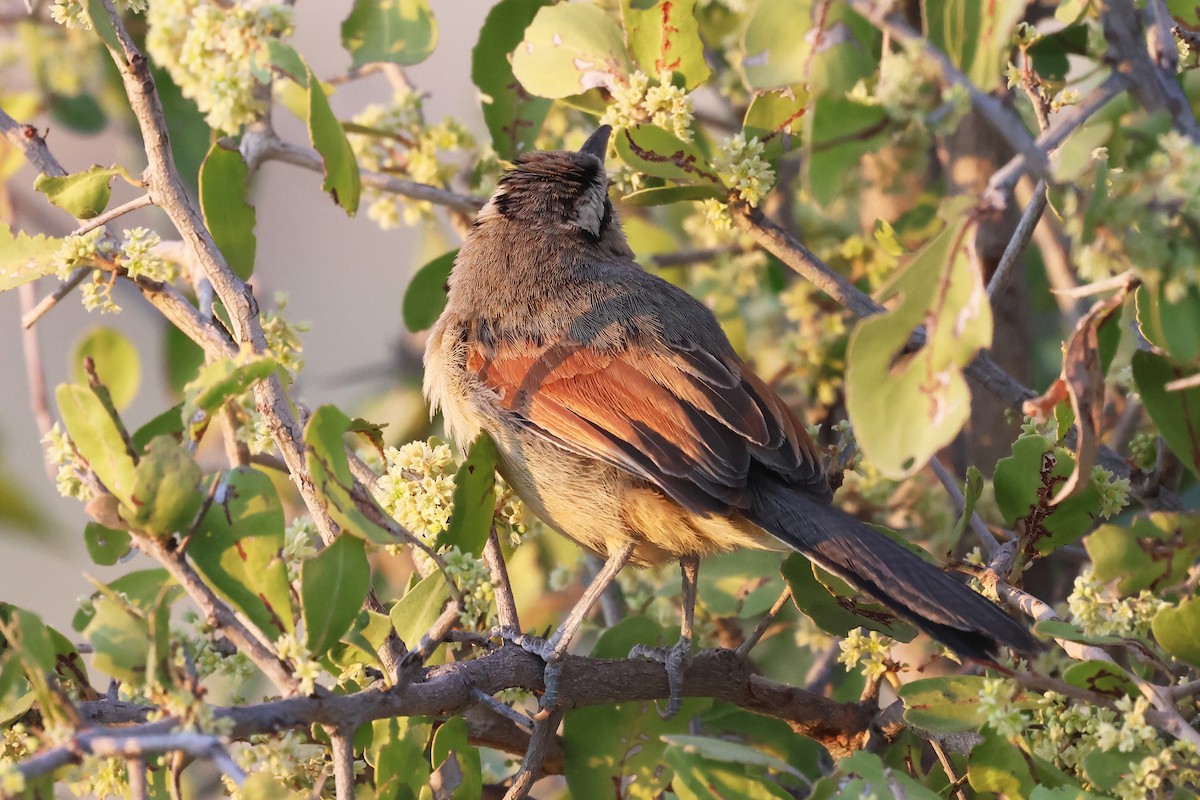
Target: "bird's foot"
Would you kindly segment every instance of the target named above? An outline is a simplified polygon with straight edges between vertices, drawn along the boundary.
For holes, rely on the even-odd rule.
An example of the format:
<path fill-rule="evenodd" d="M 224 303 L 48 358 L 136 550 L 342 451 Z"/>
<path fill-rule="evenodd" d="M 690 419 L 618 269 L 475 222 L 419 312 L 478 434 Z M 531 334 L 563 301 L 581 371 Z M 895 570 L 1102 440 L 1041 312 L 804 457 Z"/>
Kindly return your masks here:
<path fill-rule="evenodd" d="M 681 637 L 676 644 L 668 648 L 655 648 L 644 645 L 637 645 L 631 650 L 629 657 L 651 660 L 663 664 L 667 674 L 669 689 L 669 693 L 666 710 L 659 709 L 659 715 L 664 719 L 671 719 L 680 711 L 682 703 L 682 694 L 684 671 L 691 659 L 691 638 Z"/>
<path fill-rule="evenodd" d="M 539 720 L 544 718 L 557 707 L 559 699 L 559 681 L 562 671 L 562 660 L 564 653 L 551 640 L 507 629 L 499 629 L 493 632 L 499 639 L 511 643 L 529 653 L 542 659 L 545 665 L 543 674 L 544 690 L 540 703 L 539 711 L 533 718 Z"/>

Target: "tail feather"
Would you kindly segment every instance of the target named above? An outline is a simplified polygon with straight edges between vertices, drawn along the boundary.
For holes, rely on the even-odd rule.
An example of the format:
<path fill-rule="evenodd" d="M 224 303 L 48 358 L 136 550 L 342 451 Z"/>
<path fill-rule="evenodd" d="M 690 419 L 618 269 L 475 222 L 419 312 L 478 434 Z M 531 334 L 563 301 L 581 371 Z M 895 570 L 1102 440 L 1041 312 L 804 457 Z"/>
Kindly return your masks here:
<path fill-rule="evenodd" d="M 1002 645 L 1024 654 L 1033 654 L 1042 648 L 1035 636 L 990 601 L 927 562 L 897 542 L 839 510 L 775 479 L 751 481 L 752 495 L 747 517 L 779 540 L 867 594 L 962 656 L 986 661 L 996 656 Z"/>

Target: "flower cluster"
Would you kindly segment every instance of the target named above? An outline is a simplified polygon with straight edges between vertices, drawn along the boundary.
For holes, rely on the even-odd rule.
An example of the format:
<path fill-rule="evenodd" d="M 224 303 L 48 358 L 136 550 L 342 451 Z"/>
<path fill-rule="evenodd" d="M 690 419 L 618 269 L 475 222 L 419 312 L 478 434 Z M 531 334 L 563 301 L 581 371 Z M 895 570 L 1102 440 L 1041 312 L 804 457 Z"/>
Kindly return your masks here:
<path fill-rule="evenodd" d="M 60 495 L 85 501 L 91 497 L 91 492 L 81 477 L 86 473 L 85 466 L 68 435 L 56 421 L 41 442 L 45 448 L 48 462 L 57 468 L 56 479 L 56 487 Z"/>
<path fill-rule="evenodd" d="M 294 375 L 300 372 L 304 367 L 303 348 L 300 335 L 309 331 L 311 327 L 308 321 L 290 322 L 284 315 L 288 302 L 288 295 L 282 291 L 274 294 L 275 309 L 262 312 L 261 321 L 269 355 L 285 369 Z"/>
<path fill-rule="evenodd" d="M 878 74 L 873 81 L 861 80 L 850 90 L 848 98 L 860 104 L 881 107 L 892 120 L 908 126 L 913 130 L 929 130 L 933 132 L 951 132 L 970 108 L 969 97 L 964 89 L 955 85 L 942 89 L 943 81 L 938 67 L 917 45 L 897 51 L 885 50 Z"/>
<path fill-rule="evenodd" d="M 713 166 L 729 188 L 737 193 L 741 199 L 752 206 L 756 206 L 766 195 L 774 184 L 776 177 L 773 169 L 763 157 L 764 147 L 757 137 L 752 137 L 747 141 L 744 131 L 726 139 L 722 144 L 718 153 L 713 160 Z"/>
<path fill-rule="evenodd" d="M 1089 635 L 1107 635 L 1146 638 L 1150 636 L 1151 621 L 1161 608 L 1170 604 L 1148 591 L 1143 591 L 1135 596 L 1124 598 L 1117 597 L 1112 589 L 1100 583 L 1089 566 L 1076 578 L 1073 589 L 1067 600 L 1072 619 Z"/>
<path fill-rule="evenodd" d="M 302 562 L 318 554 L 316 543 L 318 535 L 314 521 L 308 515 L 301 515 L 294 519 L 285 529 L 284 544 L 281 555 L 287 567 L 289 583 L 298 579 Z"/>
<path fill-rule="evenodd" d="M 1109 470 L 1100 466 L 1095 466 L 1091 476 L 1091 482 L 1098 490 L 1100 497 L 1100 507 L 1099 514 L 1102 518 L 1107 519 L 1122 511 L 1129 503 L 1129 495 L 1131 488 L 1130 478 L 1118 478 Z"/>
<path fill-rule="evenodd" d="M 438 534 L 447 528 L 452 511 L 455 485 L 455 460 L 449 445 L 431 440 L 408 443 L 399 448 L 390 447 L 385 451 L 386 471 L 377 484 L 377 498 L 386 511 L 407 529 L 427 542 L 432 542 Z"/>
<path fill-rule="evenodd" d="M 622 82 L 618 82 L 612 89 L 613 99 L 600 120 L 602 124 L 608 124 L 616 128 L 631 127 L 640 124 L 649 123 L 669 131 L 683 141 L 692 141 L 691 127 L 693 119 L 692 103 L 684 89 L 672 85 L 667 75 L 656 81 L 642 71 L 636 71 Z"/>
<path fill-rule="evenodd" d="M 86 30 L 90 30 L 92 26 L 86 10 L 86 0 L 54 0 L 49 12 L 53 21 L 67 28 L 78 28 Z M 149 0 L 116 0 L 114 6 L 119 11 L 123 10 L 138 13 L 146 11 Z"/>
<path fill-rule="evenodd" d="M 297 637 L 294 633 L 283 633 L 276 642 L 276 648 L 280 658 L 291 663 L 294 671 L 294 676 L 300 681 L 300 691 L 306 695 L 312 694 L 315 689 L 317 678 L 324 674 L 324 670 L 320 663 L 313 660 L 311 652 Z"/>
<path fill-rule="evenodd" d="M 839 643 L 841 654 L 836 659 L 850 670 L 859 667 L 863 675 L 869 680 L 876 680 L 896 669 L 898 665 L 890 656 L 892 641 L 873 630 L 866 635 L 862 627 L 851 630 Z"/>
<path fill-rule="evenodd" d="M 146 47 L 151 56 L 169 72 L 185 97 L 193 99 L 213 130 L 233 132 L 266 112 L 269 99 L 259 78 L 268 68 L 267 39 L 289 35 L 292 27 L 292 8 L 285 3 L 258 0 L 229 4 L 206 0 L 155 0 L 148 9 Z"/>
<path fill-rule="evenodd" d="M 398 174 L 419 183 L 445 187 L 461 168 L 447 154 L 467 152 L 476 147 L 475 139 L 461 122 L 449 118 L 431 125 L 425 124 L 421 95 L 410 88 L 400 88 L 388 104 L 372 104 L 352 119 L 354 127 L 348 134 L 359 165 L 362 169 Z M 432 203 L 419 201 L 365 187 L 364 195 L 368 202 L 368 217 L 385 229 L 396 227 L 402 221 L 411 225 L 432 215 Z M 484 176 L 480 173 L 474 176 L 474 182 L 480 182 Z"/>
<path fill-rule="evenodd" d="M 157 232 L 141 227 L 124 231 L 124 238 L 119 252 L 120 266 L 124 268 L 131 279 L 142 277 L 155 281 L 169 282 L 178 278 L 178 266 L 165 260 L 154 249 L 162 242 Z"/>

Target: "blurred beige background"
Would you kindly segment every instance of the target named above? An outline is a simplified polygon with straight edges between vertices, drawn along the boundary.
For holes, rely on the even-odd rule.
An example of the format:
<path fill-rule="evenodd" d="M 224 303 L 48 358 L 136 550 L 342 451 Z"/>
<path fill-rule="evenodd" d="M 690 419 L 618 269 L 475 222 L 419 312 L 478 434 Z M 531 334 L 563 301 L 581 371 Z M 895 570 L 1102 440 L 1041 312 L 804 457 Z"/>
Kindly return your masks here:
<path fill-rule="evenodd" d="M 413 268 L 419 266 L 421 237 L 412 229 L 381 230 L 366 218 L 365 207 L 355 219 L 348 218 L 320 189 L 319 175 L 274 162 L 259 173 L 252 201 L 257 210 L 256 294 L 266 306 L 280 289 L 289 293 L 288 319 L 312 321 L 312 330 L 303 338 L 307 362 L 298 395 L 311 408 L 332 401 L 350 409 L 397 378 L 396 349 L 403 333 L 399 312 L 403 291 Z M 46 534 L 37 538 L 0 527 L 0 599 L 35 610 L 54 626 L 67 630 L 79 595 L 91 592 L 84 571 L 101 579 L 128 571 L 128 564 L 107 570 L 90 563 L 81 538 L 85 518 L 77 501 L 60 498 L 44 472 L 38 432 L 30 409 L 21 340 L 19 303 L 16 291 L 0 294 L 0 451 L 3 461 L 48 521 Z M 68 357 L 77 335 L 99 323 L 119 329 L 138 345 L 143 365 L 142 388 L 127 417 L 134 427 L 165 408 L 161 317 L 134 293 L 126 291 L 117 296 L 125 312 L 117 316 L 85 313 L 75 293 L 37 324 L 49 388 L 68 378 Z M 464 121 L 476 135 L 486 135 L 475 89 L 470 80 L 470 55 L 490 1 L 430 0 L 439 25 L 439 43 L 431 59 L 406 71 L 414 85 L 427 94 L 426 113 L 431 122 L 450 114 Z M 344 73 L 350 62 L 340 43 L 340 24 L 351 8 L 351 0 L 301 0 L 296 5 L 295 45 L 322 79 Z M 145 161 L 128 141 L 112 134 L 84 139 L 55 128 L 46 141 L 69 171 L 120 161 L 136 173 Z M 30 190 L 15 191 L 18 228 L 61 235 L 71 231 L 71 221 Z M 386 102 L 391 92 L 380 75 L 341 87 L 332 99 L 335 113 L 345 120 L 371 102 Z M 305 127 L 283 110 L 274 115 L 281 137 L 306 144 Z M 151 210 L 121 219 L 121 226 L 148 225 L 173 238 L 158 212 Z M 14 187 L 30 187 L 36 172 L 28 167 L 13 180 Z M 128 186 L 114 188 L 113 206 L 134 196 Z M 2 0 L 6 13 L 21 9 L 21 0 Z M 52 281 L 41 281 L 39 293 L 49 292 Z M 29 120 L 45 130 L 47 120 Z"/>

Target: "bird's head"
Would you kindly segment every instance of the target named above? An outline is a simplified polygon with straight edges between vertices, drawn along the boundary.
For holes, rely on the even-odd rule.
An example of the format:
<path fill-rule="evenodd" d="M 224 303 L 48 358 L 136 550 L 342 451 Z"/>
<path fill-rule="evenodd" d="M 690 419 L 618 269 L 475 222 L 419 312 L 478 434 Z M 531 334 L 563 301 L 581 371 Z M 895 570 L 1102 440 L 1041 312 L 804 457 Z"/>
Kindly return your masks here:
<path fill-rule="evenodd" d="M 578 235 L 597 243 L 612 229 L 616 228 L 612 204 L 608 196 L 608 183 L 603 161 L 612 127 L 603 124 L 592 134 L 578 151 L 535 151 L 518 156 L 512 168 L 501 179 L 496 191 L 479 215 L 477 226 L 502 221 L 541 231 L 549 230 L 570 235 Z"/>

